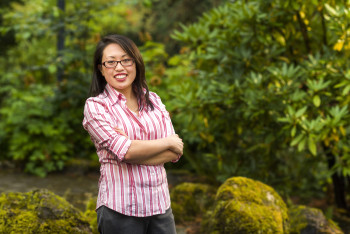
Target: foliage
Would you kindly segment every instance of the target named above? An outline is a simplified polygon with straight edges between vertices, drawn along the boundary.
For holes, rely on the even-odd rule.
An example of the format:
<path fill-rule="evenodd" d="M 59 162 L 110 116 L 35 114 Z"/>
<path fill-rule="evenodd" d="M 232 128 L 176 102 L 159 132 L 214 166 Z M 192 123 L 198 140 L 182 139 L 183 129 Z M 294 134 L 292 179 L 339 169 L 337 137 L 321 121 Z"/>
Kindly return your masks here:
<path fill-rule="evenodd" d="M 193 168 L 202 174 L 213 175 L 220 181 L 237 174 L 258 178 L 270 184 L 287 182 L 292 184 L 291 188 L 300 187 L 299 181 L 313 174 L 316 179 L 314 186 L 319 186 L 316 181 L 324 180 L 334 171 L 320 170 L 325 168 L 325 154 L 329 152 L 337 158 L 335 167 L 345 175 L 349 174 L 349 126 L 350 121 L 348 112 L 349 92 L 349 65 L 348 60 L 350 45 L 348 20 L 350 16 L 348 4 L 340 1 L 283 1 L 275 0 L 263 1 L 254 0 L 229 2 L 203 15 L 198 22 L 187 26 L 182 26 L 182 30 L 174 32 L 173 37 L 183 43 L 182 54 L 175 56 L 169 60 L 169 64 L 175 67 L 167 71 L 170 81 L 173 100 L 172 104 L 175 123 L 186 143 L 186 155 Z"/>
<path fill-rule="evenodd" d="M 138 2 L 142 2 L 143 7 L 145 10 L 143 17 L 144 24 L 142 31 L 147 35 L 154 40 L 158 42 L 164 43 L 166 47 L 166 51 L 171 54 L 178 52 L 179 46 L 179 42 L 171 39 L 170 32 L 176 29 L 180 29 L 180 24 L 187 24 L 195 22 L 200 15 L 204 12 L 209 10 L 214 7 L 218 6 L 223 0 L 176 0 L 178 1 L 170 0 L 145 0 L 143 1 L 135 1 Z"/>
<path fill-rule="evenodd" d="M 0 57 L 0 70 L 4 72 L 0 80 L 0 106 L 0 139 L 1 159 L 12 160 L 29 172 L 37 175 L 44 176 L 49 172 L 62 169 L 66 160 L 73 157 L 87 157 L 96 159 L 93 146 L 81 125 L 84 102 L 88 95 L 91 72 L 92 54 L 95 46 L 101 35 L 110 32 L 135 35 L 141 25 L 140 14 L 121 1 L 99 1 L 93 0 L 81 2 L 77 1 L 66 2 L 66 8 L 64 12 L 56 7 L 56 1 L 31 0 L 24 3 L 12 3 L 10 8 L 2 9 L 3 15 L 3 23 L 0 29 L 2 33 L 14 32 L 17 46 L 7 49 L 7 57 Z M 65 48 L 59 55 L 56 48 L 58 31 L 63 29 L 65 33 Z M 59 69 L 64 71 L 62 82 L 57 82 L 56 74 Z"/>
<path fill-rule="evenodd" d="M 95 45 L 102 35 L 113 33 L 125 34 L 139 44 L 145 42 L 141 49 L 148 68 L 147 73 L 148 80 L 152 91 L 160 92 L 161 97 L 167 97 L 166 84 L 163 80 L 167 56 L 164 45 L 150 41 L 148 30 L 159 33 L 158 27 L 145 26 L 144 20 L 151 10 L 146 1 L 115 1 L 111 0 L 65 1 L 65 10 L 63 11 L 56 6 L 57 1 L 30 0 L 32 1 L 10 1 L 1 10 L 0 32 L 5 40 L 12 36 L 14 46 L 10 47 L 6 41 L 6 56 L 0 56 L 0 69 L 3 75 L 0 79 L 0 148 L 2 153 L 0 159 L 11 160 L 28 172 L 43 176 L 48 172 L 62 169 L 67 159 L 77 157 L 87 157 L 96 160 L 95 151 L 86 133 L 81 126 L 83 105 L 88 93 L 91 74 L 91 67 L 92 55 Z M 58 35 L 60 31 L 64 32 L 64 51 L 57 51 Z M 63 82 L 58 76 L 63 70 Z M 156 8 L 153 12 L 165 10 Z"/>
<path fill-rule="evenodd" d="M 72 132 L 65 120 L 64 115 L 60 114 L 54 109 L 58 107 L 54 103 L 54 90 L 48 86 L 38 85 L 32 84 L 28 90 L 14 90 L 5 102 L 3 107 L 0 113 L 4 119 L 1 123 L 1 127 L 4 131 L 6 141 L 9 145 L 7 151 L 9 157 L 18 162 L 25 161 L 25 171 L 31 172 L 44 177 L 46 172 L 62 169 L 68 153 L 72 150 L 73 145 L 64 142 Z"/>

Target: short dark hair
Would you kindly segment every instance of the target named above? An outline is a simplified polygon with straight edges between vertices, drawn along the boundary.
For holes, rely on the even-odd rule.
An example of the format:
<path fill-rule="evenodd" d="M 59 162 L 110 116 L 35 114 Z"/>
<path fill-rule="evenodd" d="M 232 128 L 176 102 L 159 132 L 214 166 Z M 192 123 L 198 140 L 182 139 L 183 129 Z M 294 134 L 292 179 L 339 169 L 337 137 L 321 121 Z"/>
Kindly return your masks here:
<path fill-rule="evenodd" d="M 110 44 L 118 44 L 130 57 L 134 59 L 136 66 L 136 75 L 135 79 L 132 84 L 132 88 L 137 98 L 139 105 L 139 110 L 141 110 L 145 107 L 149 107 L 154 111 L 154 107 L 152 103 L 149 99 L 149 90 L 146 82 L 145 73 L 145 68 L 143 60 L 141 54 L 139 50 L 133 41 L 125 36 L 121 35 L 114 34 L 112 35 L 108 35 L 102 38 L 98 43 L 95 50 L 93 64 L 93 73 L 92 80 L 90 88 L 90 97 L 95 97 L 103 92 L 107 83 L 105 79 L 100 70 L 100 66 L 102 66 L 102 62 L 103 52 L 106 47 Z"/>

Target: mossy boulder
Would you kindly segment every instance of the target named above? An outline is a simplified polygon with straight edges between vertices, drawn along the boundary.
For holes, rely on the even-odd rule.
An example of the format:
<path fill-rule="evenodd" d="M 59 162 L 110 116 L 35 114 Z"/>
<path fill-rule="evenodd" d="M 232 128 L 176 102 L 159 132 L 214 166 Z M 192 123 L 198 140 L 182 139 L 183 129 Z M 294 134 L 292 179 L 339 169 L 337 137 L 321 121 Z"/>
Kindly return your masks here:
<path fill-rule="evenodd" d="M 187 221 L 192 221 L 196 219 L 200 215 L 206 212 L 213 203 L 214 201 L 216 191 L 215 187 L 209 185 L 198 183 L 190 183 L 186 182 L 178 185 L 171 190 L 171 205 L 175 219 L 176 223 L 183 223 Z"/>
<path fill-rule="evenodd" d="M 95 197 L 89 199 L 86 205 L 86 210 L 84 213 L 85 216 L 89 223 L 93 234 L 97 234 L 99 233 L 98 229 L 97 220 L 97 214 L 95 210 L 96 209 L 96 205 L 97 197 Z"/>
<path fill-rule="evenodd" d="M 234 177 L 225 181 L 220 187 L 217 192 L 214 205 L 213 210 L 209 211 L 202 223 L 202 233 L 289 233 L 289 223 L 287 206 L 274 189 L 260 182 L 250 179 L 242 177 Z"/>
<path fill-rule="evenodd" d="M 74 207 L 64 199 L 47 190 L 34 190 L 27 193 L 4 193 L 0 195 L 0 233 L 36 233 L 91 233 L 89 224 L 85 219 L 80 211 Z"/>
<path fill-rule="evenodd" d="M 341 230 L 333 221 L 326 218 L 321 210 L 300 205 L 294 206 L 289 207 L 289 213 L 291 230 L 290 231 L 291 234 L 310 234 L 314 233 L 331 234 L 339 234 L 343 233 Z"/>

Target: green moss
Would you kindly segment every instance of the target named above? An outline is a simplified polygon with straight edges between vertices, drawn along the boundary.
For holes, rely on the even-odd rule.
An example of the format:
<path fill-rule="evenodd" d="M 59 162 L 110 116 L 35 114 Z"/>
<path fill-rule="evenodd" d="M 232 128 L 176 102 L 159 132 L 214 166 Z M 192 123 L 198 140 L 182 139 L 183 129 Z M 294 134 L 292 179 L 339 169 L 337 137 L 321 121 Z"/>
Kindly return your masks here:
<path fill-rule="evenodd" d="M 202 184 L 198 183 L 182 183 L 173 188 L 171 192 L 171 196 L 172 208 L 176 223 L 182 223 L 186 221 L 193 221 L 199 215 L 203 213 L 213 204 L 215 195 L 215 188 L 209 185 Z"/>
<path fill-rule="evenodd" d="M 91 233 L 87 222 L 82 215 L 80 211 L 75 208 L 64 199 L 47 190 L 36 190 L 26 193 L 13 193 L 1 194 L 0 199 L 0 233 Z"/>
<path fill-rule="evenodd" d="M 291 228 L 291 234 L 308 233 L 312 232 L 313 233 L 323 233 L 328 234 L 335 233 L 343 233 L 339 227 L 331 220 L 328 220 L 324 215 L 321 210 L 314 208 L 304 206 L 300 205 L 294 205 L 289 208 L 289 212 Z"/>
<path fill-rule="evenodd" d="M 308 224 L 308 223 L 305 216 L 304 216 L 303 212 L 305 208 L 305 206 L 293 206 L 289 208 L 289 212 L 291 229 L 291 234 L 296 233 L 300 233 L 300 231 L 306 228 Z"/>
<path fill-rule="evenodd" d="M 84 215 L 88 221 L 90 225 L 90 227 L 92 231 L 92 233 L 96 234 L 100 233 L 98 231 L 97 218 L 97 214 L 95 210 L 96 209 L 96 205 L 97 197 L 94 197 L 89 200 L 86 205 L 86 210 L 84 214 Z"/>
<path fill-rule="evenodd" d="M 287 207 L 280 196 L 270 187 L 260 182 L 242 177 L 235 177 L 229 179 L 218 189 L 215 200 L 215 208 L 207 215 L 202 225 L 202 232 L 205 233 L 289 233 L 289 227 Z"/>
<path fill-rule="evenodd" d="M 219 233 L 284 233 L 283 222 L 283 218 L 280 212 L 273 209 L 271 207 L 263 206 L 253 203 L 247 204 L 240 202 L 222 202 L 216 206 L 215 213 L 215 220 L 217 220 L 216 226 Z"/>

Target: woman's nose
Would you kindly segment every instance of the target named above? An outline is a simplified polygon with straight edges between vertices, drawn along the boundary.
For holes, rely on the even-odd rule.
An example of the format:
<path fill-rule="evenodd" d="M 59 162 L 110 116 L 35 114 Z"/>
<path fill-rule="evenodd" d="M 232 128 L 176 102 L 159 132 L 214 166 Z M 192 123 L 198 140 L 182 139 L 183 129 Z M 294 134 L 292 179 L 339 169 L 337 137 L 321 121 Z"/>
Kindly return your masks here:
<path fill-rule="evenodd" d="M 124 68 L 121 64 L 121 62 L 118 62 L 115 68 L 115 70 L 123 70 Z"/>

